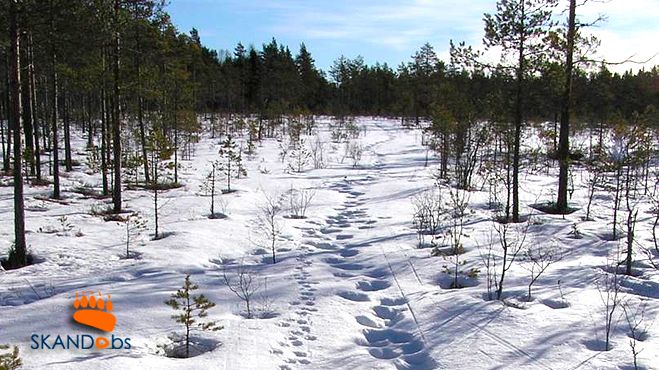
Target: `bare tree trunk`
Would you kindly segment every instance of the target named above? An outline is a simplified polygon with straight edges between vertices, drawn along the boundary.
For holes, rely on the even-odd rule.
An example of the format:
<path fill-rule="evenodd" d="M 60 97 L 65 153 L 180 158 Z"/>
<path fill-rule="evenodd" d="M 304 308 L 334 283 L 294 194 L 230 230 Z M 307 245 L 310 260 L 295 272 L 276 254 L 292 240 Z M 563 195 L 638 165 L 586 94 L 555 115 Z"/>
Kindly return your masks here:
<path fill-rule="evenodd" d="M 16 0 L 11 0 L 9 8 L 10 57 L 11 61 L 10 82 L 11 92 L 11 103 L 12 117 L 14 129 L 14 166 L 13 170 L 14 190 L 14 232 L 15 234 L 13 264 L 17 267 L 21 267 L 27 265 L 27 256 L 25 234 L 24 202 L 22 165 L 21 124 L 21 91 L 20 68 L 20 54 L 19 37 L 20 33 L 18 21 L 18 12 Z"/>

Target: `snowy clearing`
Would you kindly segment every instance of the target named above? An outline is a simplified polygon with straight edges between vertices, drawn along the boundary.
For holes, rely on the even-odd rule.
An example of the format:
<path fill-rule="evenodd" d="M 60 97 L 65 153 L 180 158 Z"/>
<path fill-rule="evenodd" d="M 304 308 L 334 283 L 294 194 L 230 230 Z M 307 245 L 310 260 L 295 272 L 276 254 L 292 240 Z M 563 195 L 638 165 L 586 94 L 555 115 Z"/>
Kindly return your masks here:
<path fill-rule="evenodd" d="M 553 198 L 557 169 L 538 174 L 526 167 L 520 177 L 522 215 L 534 214 L 526 240 L 527 245 L 557 244 L 564 252 L 563 259 L 549 266 L 533 286 L 533 301 L 525 302 L 530 273 L 517 261 L 508 273 L 504 291 L 508 304 L 488 299 L 482 253 L 489 244 L 499 253 L 487 191 L 470 191 L 462 241 L 466 253 L 460 256 L 462 289 L 450 289 L 452 257 L 430 256 L 431 248 L 420 248 L 412 221 L 412 198 L 433 186 L 437 161 L 431 156 L 427 167 L 421 131 L 401 128 L 400 121 L 360 117 L 362 155 L 356 166 L 345 154 L 344 144 L 329 143 L 329 119 L 319 119 L 319 133 L 327 142 L 327 168 L 294 173 L 279 159 L 279 142 L 266 138 L 253 156 L 244 157 L 248 177 L 231 181 L 235 192 L 215 196 L 226 201 L 228 218 L 208 219 L 210 199 L 199 190 L 222 141 L 205 132 L 190 160 L 182 160 L 179 175 L 182 187 L 160 192 L 160 230 L 166 237 L 153 241 L 153 193 L 145 190 L 126 190 L 123 205 L 147 219 L 147 228 L 132 235 L 132 258 L 126 259 L 126 226 L 91 214 L 92 209 L 105 207 L 109 202 L 72 191 L 81 186 L 100 188 L 100 175 L 79 169 L 63 174 L 63 202 L 48 201 L 49 187 L 26 186 L 26 238 L 37 263 L 24 268 L 0 273 L 0 343 L 19 344 L 25 368 L 168 369 L 602 369 L 633 368 L 626 321 L 621 310 L 615 312 L 611 351 L 603 351 L 605 313 L 601 297 L 601 276 L 606 273 L 607 260 L 619 242 L 607 240 L 612 202 L 606 193 L 597 194 L 592 207 L 594 221 L 582 222 L 588 193 L 577 166 L 572 204 L 582 208 L 567 216 L 541 214 L 528 205 Z M 29 337 L 34 333 L 73 335 L 90 331 L 70 321 L 76 292 L 85 290 L 111 295 L 117 323 L 113 334 L 131 339 L 131 350 L 31 350 Z M 187 360 L 165 357 L 158 345 L 168 345 L 172 333 L 181 333 L 182 327 L 169 317 L 175 312 L 163 303 L 181 286 L 187 273 L 199 287 L 199 291 L 218 304 L 207 313 L 225 329 L 215 332 L 193 332 L 193 340 L 208 351 Z M 642 266 L 642 256 L 638 257 L 640 276 L 624 277 L 620 293 L 628 303 L 646 303 L 647 339 L 639 343 L 641 366 L 654 369 L 659 363 L 659 326 L 654 320 L 659 309 L 659 272 Z M 265 195 L 284 194 L 292 189 L 316 189 L 305 219 L 290 218 L 285 210 L 276 217 L 282 232 L 276 237 L 277 263 L 272 265 L 270 242 L 257 217 Z M 243 303 L 226 285 L 222 276 L 234 274 L 244 264 L 261 287 L 253 299 L 254 318 L 247 318 Z M 13 233 L 12 187 L 0 187 L 0 255 L 10 248 Z M 640 210 L 636 240 L 650 243 L 653 216 L 648 203 Z M 76 132 L 77 160 L 85 164 L 84 137 Z M 481 270 L 470 278 L 464 274 L 472 268 Z M 582 238 L 571 235 L 576 222 Z"/>

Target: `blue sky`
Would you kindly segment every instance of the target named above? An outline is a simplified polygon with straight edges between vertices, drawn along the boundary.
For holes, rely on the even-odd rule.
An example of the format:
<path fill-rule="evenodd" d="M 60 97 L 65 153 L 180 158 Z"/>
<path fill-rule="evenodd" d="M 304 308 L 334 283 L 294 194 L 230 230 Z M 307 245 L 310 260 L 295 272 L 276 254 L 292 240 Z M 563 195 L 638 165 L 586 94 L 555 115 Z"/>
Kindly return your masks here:
<path fill-rule="evenodd" d="M 233 50 L 238 40 L 246 45 L 253 44 L 258 48 L 273 37 L 290 47 L 295 54 L 303 40 L 321 69 L 327 70 L 334 60 L 342 54 L 348 57 L 363 56 L 367 63 L 385 62 L 394 67 L 403 61 L 407 62 L 415 51 L 425 42 L 431 42 L 441 59 L 448 60 L 449 40 L 463 41 L 476 46 L 480 45 L 483 32 L 483 13 L 493 13 L 496 7 L 495 0 L 283 0 L 172 0 L 167 8 L 178 28 L 186 32 L 195 26 L 199 31 L 202 42 L 210 48 Z M 655 20 L 659 11 L 659 0 L 611 0 L 607 2 L 592 2 L 578 10 L 584 22 L 604 13 L 608 20 L 590 31 L 600 38 L 599 57 L 612 61 L 622 60 L 631 56 L 638 60 L 644 60 L 659 52 L 659 23 Z M 618 70 L 637 69 L 638 65 L 631 64 L 611 68 Z M 659 64 L 659 56 L 649 64 Z M 561 6 L 565 7 L 568 1 L 562 0 Z"/>

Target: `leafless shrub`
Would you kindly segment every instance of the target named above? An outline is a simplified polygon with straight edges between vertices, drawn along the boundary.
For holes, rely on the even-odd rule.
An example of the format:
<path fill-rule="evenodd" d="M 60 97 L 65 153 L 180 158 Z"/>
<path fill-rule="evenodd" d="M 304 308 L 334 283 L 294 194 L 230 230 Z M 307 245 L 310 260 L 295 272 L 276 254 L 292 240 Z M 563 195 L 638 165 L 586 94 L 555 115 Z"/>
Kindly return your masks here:
<path fill-rule="evenodd" d="M 633 305 L 631 302 L 626 302 L 620 307 L 622 307 L 629 331 L 629 343 L 633 358 L 634 369 L 639 370 L 638 359 L 638 355 L 643 351 L 639 347 L 639 343 L 647 339 L 648 335 L 648 331 L 650 324 L 646 319 L 646 315 L 647 302 L 641 301 Z"/>
<path fill-rule="evenodd" d="M 352 140 L 345 143 L 345 156 L 351 160 L 353 167 L 357 167 L 357 166 L 361 160 L 363 152 L 363 148 L 360 142 Z"/>
<path fill-rule="evenodd" d="M 325 153 L 325 144 L 317 134 L 313 141 L 309 142 L 309 147 L 313 164 L 315 169 L 320 169 L 325 168 L 326 164 Z"/>
<path fill-rule="evenodd" d="M 434 243 L 434 239 L 436 234 L 440 229 L 446 210 L 443 204 L 441 191 L 437 187 L 418 194 L 412 198 L 412 204 L 414 208 L 413 219 L 413 224 L 417 232 L 417 236 L 419 241 L 419 247 L 425 245 L 425 235 L 431 235 L 431 244 Z"/>
<path fill-rule="evenodd" d="M 246 315 L 248 319 L 252 319 L 252 304 L 254 295 L 261 289 L 261 285 L 255 272 L 242 262 L 231 272 L 227 272 L 226 267 L 223 271 L 223 280 L 225 284 L 239 299 L 243 301 L 246 307 Z"/>
<path fill-rule="evenodd" d="M 564 255 L 563 251 L 555 240 L 548 243 L 531 243 L 523 252 L 524 259 L 522 265 L 530 274 L 530 280 L 528 286 L 528 301 L 532 301 L 532 286 L 549 267 L 551 265 L 561 260 Z"/>
<path fill-rule="evenodd" d="M 497 293 L 497 299 L 501 301 L 506 273 L 512 266 L 518 256 L 523 250 L 529 228 L 532 223 L 531 217 L 530 216 L 526 223 L 521 225 L 509 223 L 503 223 L 493 222 L 493 226 L 498 236 L 499 244 L 502 250 L 502 258 L 499 277 L 498 281 L 495 280 Z"/>
<path fill-rule="evenodd" d="M 280 195 L 276 193 L 272 194 L 264 192 L 264 196 L 262 201 L 258 208 L 258 221 L 267 237 L 271 245 L 272 258 L 273 264 L 276 263 L 276 242 L 281 233 L 281 225 L 278 218 L 283 210 L 281 203 Z"/>
<path fill-rule="evenodd" d="M 490 231 L 487 245 L 485 246 L 477 245 L 480 257 L 485 267 L 486 281 L 487 294 L 488 300 L 493 300 L 493 291 L 496 287 L 497 273 L 497 267 L 495 255 L 494 250 L 494 246 L 496 242 L 493 235 L 492 231 Z"/>
<path fill-rule="evenodd" d="M 304 189 L 296 189 L 291 186 L 291 188 L 288 194 L 290 217 L 297 219 L 302 219 L 306 217 L 306 212 L 308 208 L 313 200 L 316 194 L 315 189 L 308 188 Z"/>
<path fill-rule="evenodd" d="M 465 252 L 462 242 L 462 238 L 464 235 L 464 224 L 466 212 L 469 202 L 469 193 L 465 191 L 456 190 L 450 189 L 450 200 L 449 205 L 451 209 L 452 216 L 451 225 L 448 232 L 451 245 L 450 257 L 452 261 L 454 280 L 452 284 L 452 288 L 461 288 L 458 279 L 460 263 L 460 256 Z"/>
<path fill-rule="evenodd" d="M 600 275 L 597 286 L 601 299 L 604 317 L 605 335 L 605 350 L 610 350 L 610 336 L 615 323 L 614 320 L 616 312 L 622 301 L 621 288 L 621 278 L 618 271 L 618 265 L 621 253 L 619 245 L 614 254 L 608 257 L 607 264 L 604 270 Z"/>

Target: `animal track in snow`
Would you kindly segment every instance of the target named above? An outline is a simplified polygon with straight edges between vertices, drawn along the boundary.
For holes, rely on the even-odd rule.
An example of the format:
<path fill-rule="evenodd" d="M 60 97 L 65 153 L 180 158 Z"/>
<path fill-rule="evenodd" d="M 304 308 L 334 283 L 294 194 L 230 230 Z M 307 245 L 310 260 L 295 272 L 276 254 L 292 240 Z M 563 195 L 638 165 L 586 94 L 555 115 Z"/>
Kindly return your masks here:
<path fill-rule="evenodd" d="M 371 299 L 367 295 L 362 293 L 350 291 L 342 291 L 338 293 L 337 294 L 337 295 L 345 299 L 352 301 L 359 302 L 363 302 L 368 301 Z"/>

